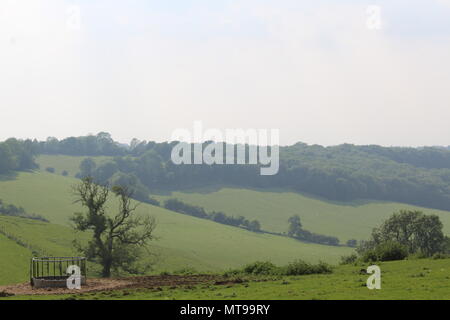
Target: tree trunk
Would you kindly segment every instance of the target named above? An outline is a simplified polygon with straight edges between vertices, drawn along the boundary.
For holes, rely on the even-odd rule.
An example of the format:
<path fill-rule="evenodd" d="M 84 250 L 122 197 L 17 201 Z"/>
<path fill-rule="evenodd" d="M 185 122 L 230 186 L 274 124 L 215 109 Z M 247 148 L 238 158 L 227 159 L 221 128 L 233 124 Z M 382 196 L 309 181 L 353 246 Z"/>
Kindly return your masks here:
<path fill-rule="evenodd" d="M 103 263 L 102 277 L 105 278 L 109 278 L 111 275 L 111 262 L 112 261 L 108 260 Z"/>

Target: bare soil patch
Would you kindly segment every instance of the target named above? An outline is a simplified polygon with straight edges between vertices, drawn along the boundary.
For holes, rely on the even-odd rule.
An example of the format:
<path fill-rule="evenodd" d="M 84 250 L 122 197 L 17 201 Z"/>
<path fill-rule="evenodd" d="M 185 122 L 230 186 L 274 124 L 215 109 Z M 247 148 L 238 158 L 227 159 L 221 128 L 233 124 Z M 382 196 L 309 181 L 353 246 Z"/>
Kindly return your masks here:
<path fill-rule="evenodd" d="M 102 279 L 88 278 L 86 285 L 82 286 L 81 290 L 71 290 L 64 288 L 33 289 L 29 283 L 25 283 L 14 285 L 4 286 L 0 286 L 0 296 L 23 295 L 75 294 L 79 294 L 93 292 L 109 291 L 127 289 L 159 289 L 162 287 L 169 287 L 173 289 L 182 286 L 191 286 L 201 284 L 208 284 L 221 285 L 239 283 L 244 281 L 240 279 L 233 280 L 224 278 L 225 277 L 214 275 L 160 275 L 158 276 L 148 276 L 136 277 L 109 279 Z"/>

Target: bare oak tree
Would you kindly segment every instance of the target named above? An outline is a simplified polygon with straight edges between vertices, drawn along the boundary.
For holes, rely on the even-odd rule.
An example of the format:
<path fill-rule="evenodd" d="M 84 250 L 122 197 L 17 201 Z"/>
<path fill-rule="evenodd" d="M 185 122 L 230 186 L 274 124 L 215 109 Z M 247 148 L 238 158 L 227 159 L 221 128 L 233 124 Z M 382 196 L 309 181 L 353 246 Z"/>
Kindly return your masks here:
<path fill-rule="evenodd" d="M 71 219 L 76 231 L 92 231 L 92 237 L 86 245 L 76 242 L 76 246 L 89 260 L 97 262 L 102 266 L 102 277 L 111 277 L 111 270 L 122 270 L 131 273 L 137 273 L 139 269 L 137 263 L 142 254 L 142 250 L 150 240 L 154 239 L 153 232 L 156 226 L 155 220 L 149 216 L 138 216 L 135 211 L 139 205 L 132 200 L 132 193 L 126 187 L 120 186 L 109 187 L 96 184 L 91 177 L 87 177 L 79 184 L 73 187 L 73 192 L 76 197 L 76 201 L 88 209 L 86 213 L 75 213 Z M 118 212 L 114 215 L 108 214 L 106 205 L 111 191 L 118 198 L 119 204 Z"/>

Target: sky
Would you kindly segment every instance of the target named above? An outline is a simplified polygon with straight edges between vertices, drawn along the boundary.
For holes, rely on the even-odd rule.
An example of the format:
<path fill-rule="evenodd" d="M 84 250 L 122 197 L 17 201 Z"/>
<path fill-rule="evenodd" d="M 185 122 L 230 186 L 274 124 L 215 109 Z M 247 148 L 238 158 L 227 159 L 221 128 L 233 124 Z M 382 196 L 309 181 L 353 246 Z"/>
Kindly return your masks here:
<path fill-rule="evenodd" d="M 195 121 L 200 121 L 206 129 L 279 129 L 281 145 L 288 145 L 300 141 L 311 144 L 332 145 L 344 143 L 407 146 L 450 145 L 450 0 L 344 0 L 340 1 L 262 0 L 119 0 L 1 0 L 0 8 L 0 141 L 12 137 L 45 139 L 50 136 L 61 138 L 108 131 L 116 141 L 128 142 L 133 138 L 156 141 L 168 141 L 175 130 L 184 128 L 192 130 Z"/>

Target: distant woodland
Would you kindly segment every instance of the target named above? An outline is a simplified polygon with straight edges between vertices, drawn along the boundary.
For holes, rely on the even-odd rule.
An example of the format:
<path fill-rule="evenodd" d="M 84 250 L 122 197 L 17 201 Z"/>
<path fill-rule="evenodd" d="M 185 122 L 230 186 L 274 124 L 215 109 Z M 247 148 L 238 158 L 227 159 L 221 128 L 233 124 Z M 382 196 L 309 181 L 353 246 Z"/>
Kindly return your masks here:
<path fill-rule="evenodd" d="M 244 187 L 269 188 L 287 188 L 336 201 L 349 201 L 359 199 L 369 199 L 402 202 L 437 209 L 450 210 L 450 148 L 444 147 L 406 148 L 406 147 L 357 146 L 349 144 L 327 147 L 302 143 L 280 148 L 280 169 L 278 174 L 273 176 L 260 176 L 259 165 L 174 165 L 171 160 L 171 151 L 176 142 L 168 143 L 160 143 L 134 140 L 129 144 L 120 144 L 114 141 L 108 133 L 100 133 L 96 135 L 63 139 L 49 138 L 45 141 L 10 139 L 0 144 L 0 175 L 13 171 L 32 170 L 38 167 L 34 160 L 40 154 L 53 154 L 85 156 L 78 177 L 91 175 L 100 183 L 111 182 L 120 182 L 134 188 L 136 196 L 146 200 L 151 192 L 158 190 L 174 190 L 211 185 L 234 185 Z M 98 165 L 89 157 L 110 155 L 111 159 Z M 207 146 L 210 142 L 205 142 L 202 146 Z"/>

